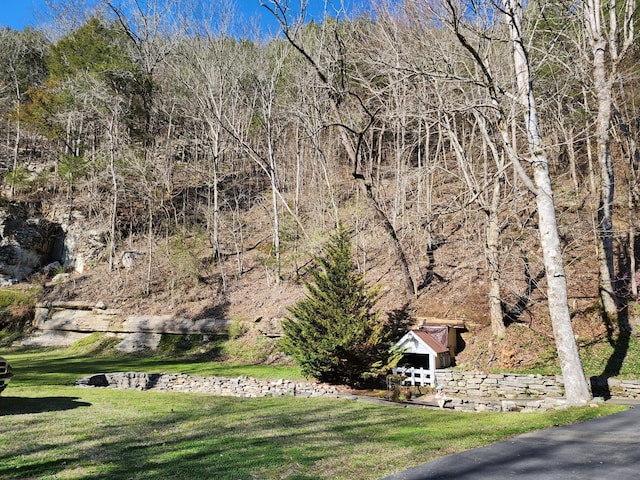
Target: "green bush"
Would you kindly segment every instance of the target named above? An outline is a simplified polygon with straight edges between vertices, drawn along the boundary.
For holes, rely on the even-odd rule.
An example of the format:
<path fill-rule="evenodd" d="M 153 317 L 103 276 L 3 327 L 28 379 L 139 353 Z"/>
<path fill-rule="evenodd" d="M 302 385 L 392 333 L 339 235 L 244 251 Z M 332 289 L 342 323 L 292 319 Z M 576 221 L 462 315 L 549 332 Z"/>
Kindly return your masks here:
<path fill-rule="evenodd" d="M 229 338 L 233 340 L 239 338 L 243 336 L 248 332 L 249 328 L 248 322 L 240 320 L 241 319 L 234 318 L 229 326 L 228 332 Z"/>

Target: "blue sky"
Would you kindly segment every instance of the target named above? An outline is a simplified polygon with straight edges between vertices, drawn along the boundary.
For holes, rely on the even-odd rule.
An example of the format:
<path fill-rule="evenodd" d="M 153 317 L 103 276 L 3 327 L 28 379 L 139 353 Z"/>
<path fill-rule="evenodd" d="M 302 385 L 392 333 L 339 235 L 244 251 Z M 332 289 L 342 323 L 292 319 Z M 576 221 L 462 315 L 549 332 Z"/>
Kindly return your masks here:
<path fill-rule="evenodd" d="M 35 24 L 34 9 L 38 3 L 43 3 L 43 0 L 4 0 L 0 12 L 0 26 L 8 26 L 17 29 L 21 29 L 25 26 Z"/>
<path fill-rule="evenodd" d="M 14 29 L 20 30 L 27 26 L 38 26 L 38 18 L 42 18 L 42 13 L 45 9 L 45 0 L 0 0 L 2 4 L 0 7 L 0 26 L 8 26 Z M 260 6 L 260 0 L 237 0 L 236 3 L 238 11 L 248 18 L 258 15 L 268 18 L 268 12 Z M 309 7 L 308 11 L 314 18 L 322 18 L 322 13 L 324 9 L 324 0 L 309 0 Z M 352 0 L 344 2 L 349 6 L 356 3 Z M 339 0 L 330 0 L 329 3 L 333 2 L 339 4 Z M 292 3 L 297 4 L 298 0 L 294 0 Z M 332 13 L 331 6 L 328 11 Z"/>

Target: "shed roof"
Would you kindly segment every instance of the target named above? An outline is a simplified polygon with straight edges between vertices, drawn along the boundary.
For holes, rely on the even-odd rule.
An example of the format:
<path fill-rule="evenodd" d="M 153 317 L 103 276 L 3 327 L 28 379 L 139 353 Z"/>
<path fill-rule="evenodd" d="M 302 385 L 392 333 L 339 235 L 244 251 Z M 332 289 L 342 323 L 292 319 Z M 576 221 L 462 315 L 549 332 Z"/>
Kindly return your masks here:
<path fill-rule="evenodd" d="M 448 348 L 437 340 L 430 334 L 424 331 L 416 330 L 411 330 L 400 339 L 396 345 L 401 346 L 406 343 L 412 338 L 416 339 L 430 350 L 437 354 L 445 353 L 449 352 Z M 410 351 L 409 353 L 416 353 Z"/>
<path fill-rule="evenodd" d="M 427 332 L 418 330 L 412 331 L 414 333 L 425 343 L 437 353 L 444 353 L 449 351 L 447 347 L 437 340 L 434 336 Z"/>

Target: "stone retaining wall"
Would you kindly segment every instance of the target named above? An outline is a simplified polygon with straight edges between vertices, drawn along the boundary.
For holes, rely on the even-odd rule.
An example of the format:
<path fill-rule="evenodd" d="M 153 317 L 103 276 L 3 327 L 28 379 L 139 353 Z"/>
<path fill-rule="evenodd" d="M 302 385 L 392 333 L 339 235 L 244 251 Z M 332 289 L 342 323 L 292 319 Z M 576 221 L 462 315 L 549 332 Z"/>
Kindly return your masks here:
<path fill-rule="evenodd" d="M 153 374 L 128 372 L 128 373 L 94 374 L 76 381 L 77 386 L 94 387 L 105 387 L 119 389 L 132 389 L 148 391 L 209 393 L 218 395 L 251 398 L 277 396 L 316 397 L 344 397 L 365 399 L 367 397 L 356 397 L 340 387 L 324 384 L 308 382 L 295 382 L 287 380 L 261 380 L 243 376 L 235 378 L 190 376 L 185 374 Z M 527 398 L 507 400 L 503 399 L 450 397 L 446 398 L 446 408 L 461 411 L 479 411 L 512 412 L 541 411 L 562 407 L 565 402 L 561 399 L 550 398 L 534 399 Z M 437 402 L 428 395 L 411 402 L 402 403 L 406 406 L 436 408 Z M 370 401 L 389 403 L 373 397 Z"/>
<path fill-rule="evenodd" d="M 560 398 L 564 396 L 564 385 L 562 376 L 506 373 L 502 374 L 487 374 L 482 372 L 472 371 L 436 370 L 436 384 L 442 386 L 446 394 L 450 396 L 470 398 L 498 398 L 513 399 L 536 398 Z M 640 398 L 640 380 L 622 380 L 611 378 L 591 377 L 591 384 L 593 396 Z"/>
<path fill-rule="evenodd" d="M 564 399 L 547 397 L 538 399 L 509 399 L 509 400 L 490 398 L 474 398 L 454 397 L 446 400 L 445 406 L 458 411 L 473 412 L 489 411 L 494 412 L 522 412 L 545 411 L 555 409 L 563 408 L 568 405 Z M 594 405 L 602 401 L 591 402 Z"/>
<path fill-rule="evenodd" d="M 500 412 L 541 411 L 565 407 L 562 378 L 557 376 L 510 374 L 487 374 L 480 372 L 467 372 L 447 370 L 436 370 L 437 383 L 443 386 L 446 399 L 445 408 L 463 411 L 493 411 Z M 75 383 L 80 386 L 160 391 L 165 392 L 195 392 L 249 398 L 277 396 L 318 397 L 354 397 L 347 388 L 312 382 L 296 382 L 288 380 L 262 380 L 243 376 L 235 378 L 193 376 L 185 374 L 153 374 L 128 372 L 123 373 L 97 374 L 82 378 Z M 607 386 L 612 397 L 640 397 L 640 381 L 609 379 Z M 427 395 L 410 402 L 410 406 L 434 407 L 437 403 L 432 395 Z M 602 402 L 601 398 L 593 400 L 592 405 Z"/>
<path fill-rule="evenodd" d="M 564 384 L 561 376 L 550 376 L 530 374 L 513 374 L 509 373 L 499 374 L 489 374 L 472 371 L 436 370 L 436 384 L 442 386 L 446 394 L 451 396 L 472 397 L 496 397 L 509 399 L 539 397 L 564 397 Z"/>
<path fill-rule="evenodd" d="M 301 397 L 337 397 L 342 395 L 339 387 L 325 384 L 306 382 L 295 382 L 287 380 L 263 380 L 246 377 L 229 378 L 219 377 L 202 377 L 183 374 L 153 374 L 128 372 L 126 373 L 96 374 L 80 379 L 75 383 L 80 386 L 102 387 L 173 392 L 188 392 L 211 393 L 220 395 L 252 398 L 257 397 L 280 396 L 290 395 Z"/>
<path fill-rule="evenodd" d="M 626 380 L 608 379 L 608 387 L 612 395 L 612 396 L 616 396 L 633 397 L 633 398 L 640 397 L 640 381 L 636 380 Z"/>

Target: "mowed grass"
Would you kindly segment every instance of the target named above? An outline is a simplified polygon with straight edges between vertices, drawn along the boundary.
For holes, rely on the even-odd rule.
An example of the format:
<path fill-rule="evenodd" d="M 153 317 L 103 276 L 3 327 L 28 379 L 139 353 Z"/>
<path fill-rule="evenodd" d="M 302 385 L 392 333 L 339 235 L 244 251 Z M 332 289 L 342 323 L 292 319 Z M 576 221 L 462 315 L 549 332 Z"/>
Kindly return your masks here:
<path fill-rule="evenodd" d="M 77 351 L 65 349 L 48 350 L 36 349 L 14 350 L 1 354 L 11 363 L 16 375 L 11 384 L 24 385 L 74 385 L 78 378 L 97 373 L 130 372 L 159 373 L 185 373 L 190 375 L 230 377 L 247 376 L 258 378 L 268 378 L 296 380 L 305 380 L 298 368 L 289 366 L 277 366 L 230 363 L 222 363 L 200 359 L 173 358 L 166 356 L 142 356 L 95 352 Z"/>
<path fill-rule="evenodd" d="M 580 421 L 617 411 L 622 408 L 614 405 L 540 413 L 467 413 L 377 405 L 355 400 L 286 397 L 255 399 L 243 399 L 201 394 L 144 392 L 71 387 L 74 378 L 100 371 L 186 371 L 193 374 L 218 375 L 225 371 L 242 376 L 252 372 L 265 378 L 281 378 L 286 371 L 252 366 L 224 366 L 206 362 L 181 363 L 162 358 L 88 354 L 64 350 L 14 350 L 3 354 L 13 364 L 16 376 L 0 399 L 0 478 L 5 479 L 292 479 L 378 479 L 388 474 L 449 454 L 501 440 L 522 432 Z"/>

